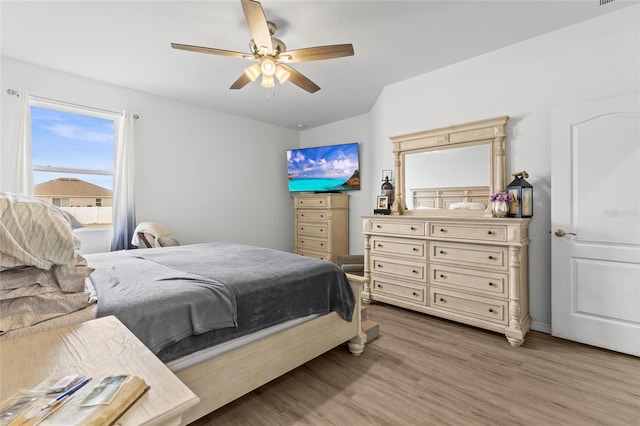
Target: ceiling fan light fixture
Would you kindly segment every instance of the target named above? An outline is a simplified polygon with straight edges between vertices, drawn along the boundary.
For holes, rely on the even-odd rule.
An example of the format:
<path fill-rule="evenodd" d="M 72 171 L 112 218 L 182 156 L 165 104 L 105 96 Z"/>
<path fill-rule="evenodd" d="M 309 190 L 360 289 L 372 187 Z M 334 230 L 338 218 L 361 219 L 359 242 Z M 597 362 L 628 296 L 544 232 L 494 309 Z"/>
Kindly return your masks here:
<path fill-rule="evenodd" d="M 274 78 L 273 75 L 269 75 L 263 74 L 261 84 L 261 86 L 267 88 L 271 88 L 275 86 Z"/>
<path fill-rule="evenodd" d="M 276 68 L 275 75 L 279 82 L 281 84 L 285 83 L 289 78 L 291 74 L 290 72 L 280 65 L 279 64 Z"/>
<path fill-rule="evenodd" d="M 251 81 L 255 82 L 256 80 L 259 76 L 261 72 L 261 68 L 259 64 L 256 63 L 245 69 L 244 71 L 246 75 Z"/>
<path fill-rule="evenodd" d="M 276 70 L 276 64 L 273 58 L 269 56 L 266 56 L 261 59 L 260 63 L 260 67 L 262 72 L 265 76 L 269 76 L 271 77 L 275 74 Z"/>

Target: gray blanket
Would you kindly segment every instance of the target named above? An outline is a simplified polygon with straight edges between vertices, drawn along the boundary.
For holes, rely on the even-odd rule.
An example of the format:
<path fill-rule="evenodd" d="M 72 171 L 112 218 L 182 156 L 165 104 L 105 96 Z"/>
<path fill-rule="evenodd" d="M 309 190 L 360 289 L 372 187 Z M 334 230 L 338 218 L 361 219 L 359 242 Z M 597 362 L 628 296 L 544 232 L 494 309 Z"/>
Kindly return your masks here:
<path fill-rule="evenodd" d="M 114 315 L 124 324 L 154 353 L 186 337 L 216 329 L 236 326 L 236 316 L 235 299 L 227 287 L 214 279 L 162 264 L 145 258 L 143 252 L 148 250 L 135 250 L 87 255 L 87 260 L 95 269 L 90 278 L 95 287 L 99 303 L 97 313 L 98 317 Z M 181 258 L 180 253 L 175 253 L 176 258 Z"/>
<path fill-rule="evenodd" d="M 232 243 L 207 243 L 186 246 L 145 249 L 86 256 L 90 266 L 97 268 L 91 277 L 98 294 L 98 316 L 114 314 L 156 353 L 161 353 L 164 362 L 200 349 L 205 345 L 214 344 L 282 322 L 311 314 L 325 314 L 335 310 L 344 320 L 351 321 L 355 302 L 354 296 L 343 271 L 332 263 L 275 250 Z M 165 298 L 161 295 L 166 287 L 173 289 Z M 205 290 L 206 297 L 195 291 L 194 286 Z M 188 303 L 187 297 L 196 296 Z M 194 320 L 195 325 L 185 326 Z M 163 337 L 155 336 L 158 331 Z"/>

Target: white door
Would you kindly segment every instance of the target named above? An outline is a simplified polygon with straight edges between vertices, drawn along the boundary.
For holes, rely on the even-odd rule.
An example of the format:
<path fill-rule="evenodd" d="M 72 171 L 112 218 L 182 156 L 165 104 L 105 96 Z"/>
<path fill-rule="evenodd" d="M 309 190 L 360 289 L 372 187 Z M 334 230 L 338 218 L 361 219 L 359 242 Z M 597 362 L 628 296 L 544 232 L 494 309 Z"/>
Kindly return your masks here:
<path fill-rule="evenodd" d="M 640 95 L 636 94 L 554 109 L 552 117 L 551 177 L 552 273 L 552 335 L 622 352 L 640 356 L 640 124 L 639 111 Z"/>

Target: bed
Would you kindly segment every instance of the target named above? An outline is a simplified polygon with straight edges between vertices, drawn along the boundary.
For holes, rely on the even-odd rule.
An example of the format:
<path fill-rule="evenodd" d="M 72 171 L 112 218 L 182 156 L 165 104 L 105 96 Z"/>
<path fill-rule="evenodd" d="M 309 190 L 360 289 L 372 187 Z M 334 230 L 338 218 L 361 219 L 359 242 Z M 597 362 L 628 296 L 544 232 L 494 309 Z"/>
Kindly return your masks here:
<path fill-rule="evenodd" d="M 0 235 L 2 242 L 0 264 L 2 271 L 0 340 L 103 316 L 115 315 L 199 397 L 200 403 L 182 417 L 184 425 L 191 422 L 333 348 L 347 342 L 352 353 L 358 356 L 363 350 L 366 338 L 361 329 L 360 308 L 361 279 L 352 276 L 349 280 L 340 268 L 331 263 L 270 249 L 223 242 L 116 252 L 79 256 L 72 233 L 73 221 L 53 206 L 13 194 L 1 194 L 0 199 Z M 17 303 L 19 309 L 36 312 L 34 305 L 61 305 L 60 312 L 33 313 L 31 320 L 7 321 L 6 306 Z M 67 296 L 72 302 L 57 302 Z M 38 285 L 31 283 L 35 273 Z M 58 290 L 51 282 L 57 280 Z"/>
<path fill-rule="evenodd" d="M 409 188 L 410 200 L 410 208 L 414 210 L 420 210 L 439 209 L 456 210 L 460 209 L 469 210 L 486 210 L 490 191 L 488 186 L 482 187 L 431 187 Z"/>

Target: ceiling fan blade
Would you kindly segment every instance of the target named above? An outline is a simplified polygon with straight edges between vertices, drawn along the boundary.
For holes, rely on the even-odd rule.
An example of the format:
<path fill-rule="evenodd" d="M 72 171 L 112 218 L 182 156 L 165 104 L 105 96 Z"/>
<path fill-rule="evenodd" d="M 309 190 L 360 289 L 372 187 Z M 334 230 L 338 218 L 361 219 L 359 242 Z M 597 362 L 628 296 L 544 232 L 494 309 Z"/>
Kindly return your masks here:
<path fill-rule="evenodd" d="M 262 51 L 263 54 L 273 54 L 273 47 L 271 39 L 271 34 L 269 30 L 267 22 L 261 3 L 251 0 L 241 0 L 242 7 L 244 12 L 246 21 L 248 25 L 251 35 L 258 49 Z"/>
<path fill-rule="evenodd" d="M 280 63 L 279 66 L 283 68 L 290 73 L 288 80 L 294 84 L 310 93 L 314 93 L 321 88 L 305 76 L 294 69 L 284 64 Z"/>
<path fill-rule="evenodd" d="M 230 89 L 240 89 L 242 88 L 250 82 L 251 82 L 250 78 L 243 72 L 240 76 L 230 87 Z"/>
<path fill-rule="evenodd" d="M 218 55 L 236 57 L 252 59 L 253 55 L 245 53 L 214 48 L 198 46 L 189 45 L 176 43 L 171 43 L 172 48 L 182 50 Z"/>
<path fill-rule="evenodd" d="M 292 62 L 300 62 L 320 60 L 336 58 L 354 55 L 354 50 L 352 44 L 342 44 L 338 45 L 333 45 L 313 47 L 287 51 L 280 54 L 278 59 L 281 61 Z"/>

